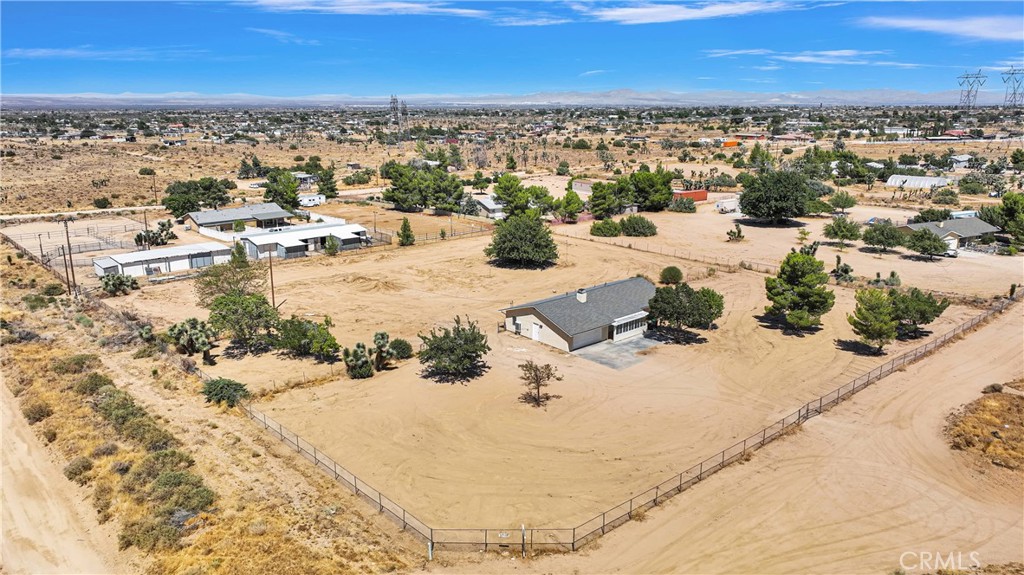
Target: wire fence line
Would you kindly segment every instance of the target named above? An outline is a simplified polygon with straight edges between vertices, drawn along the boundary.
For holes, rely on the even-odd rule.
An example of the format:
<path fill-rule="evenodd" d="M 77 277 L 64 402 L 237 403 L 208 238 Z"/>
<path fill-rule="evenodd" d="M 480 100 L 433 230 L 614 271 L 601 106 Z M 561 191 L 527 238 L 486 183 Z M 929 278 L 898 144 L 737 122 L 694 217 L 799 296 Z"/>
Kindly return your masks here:
<path fill-rule="evenodd" d="M 1004 310 L 1017 301 L 1016 297 L 1002 299 L 983 313 L 959 325 L 935 339 L 906 352 L 846 383 L 802 405 L 788 415 L 709 457 L 573 527 L 557 528 L 510 527 L 502 528 L 433 528 L 377 489 L 351 472 L 305 440 L 248 403 L 241 406 L 248 417 L 351 491 L 406 531 L 428 545 L 428 553 L 432 556 L 435 549 L 468 550 L 521 550 L 524 556 L 528 551 L 574 551 L 674 496 L 683 492 L 735 462 L 748 459 L 754 453 L 806 421 L 827 411 L 874 383 L 931 353 Z M 181 368 L 206 380 L 214 379 L 190 361 L 181 361 Z M 86 294 L 82 296 L 119 318 L 118 312 L 103 302 Z M 23 247 L 0 234 L 2 238 L 36 262 L 43 263 Z"/>
<path fill-rule="evenodd" d="M 906 352 L 846 383 L 804 404 L 788 415 L 671 477 L 573 527 L 557 528 L 510 527 L 500 528 L 432 528 L 406 509 L 320 451 L 316 447 L 249 404 L 243 407 L 247 416 L 319 468 L 336 479 L 360 498 L 375 506 L 381 513 L 428 545 L 429 552 L 442 549 L 469 551 L 510 550 L 520 551 L 574 551 L 672 497 L 686 490 L 735 462 L 748 459 L 754 453 L 806 421 L 827 411 L 872 384 L 929 354 L 1009 307 L 1017 298 L 1001 300 L 985 312 L 957 326 L 936 339 Z M 210 377 L 197 369 L 202 378 Z"/>

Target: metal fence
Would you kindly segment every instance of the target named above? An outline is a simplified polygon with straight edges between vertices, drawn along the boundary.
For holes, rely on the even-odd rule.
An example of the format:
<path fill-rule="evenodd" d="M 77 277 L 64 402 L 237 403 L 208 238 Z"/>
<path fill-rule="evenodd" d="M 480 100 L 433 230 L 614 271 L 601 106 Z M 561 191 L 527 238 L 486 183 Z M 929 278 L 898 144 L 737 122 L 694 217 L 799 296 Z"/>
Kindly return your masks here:
<path fill-rule="evenodd" d="M 501 528 L 432 528 L 395 502 L 332 460 L 312 445 L 251 406 L 244 407 L 247 415 L 315 465 L 333 477 L 392 520 L 427 544 L 431 554 L 434 550 L 487 551 L 573 551 L 691 487 L 735 462 L 748 459 L 752 454 L 809 419 L 821 414 L 877 381 L 925 356 L 1009 307 L 1015 299 L 1003 299 L 985 312 L 959 325 L 936 339 L 904 353 L 829 392 L 809 401 L 790 414 L 667 479 L 571 528 L 534 528 L 525 526 Z"/>
<path fill-rule="evenodd" d="M 697 253 L 686 250 L 680 250 L 651 243 L 643 238 L 613 238 L 585 235 L 581 233 L 569 233 L 563 229 L 552 228 L 553 233 L 561 236 L 613 245 L 648 253 L 652 253 L 715 266 L 728 271 L 737 271 L 740 267 L 740 263 L 726 259 Z"/>

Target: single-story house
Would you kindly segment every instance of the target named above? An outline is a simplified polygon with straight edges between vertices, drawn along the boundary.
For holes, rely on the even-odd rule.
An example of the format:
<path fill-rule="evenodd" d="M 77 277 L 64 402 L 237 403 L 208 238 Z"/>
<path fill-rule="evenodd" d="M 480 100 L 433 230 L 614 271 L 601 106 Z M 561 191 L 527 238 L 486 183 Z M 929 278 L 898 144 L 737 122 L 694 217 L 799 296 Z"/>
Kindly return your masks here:
<path fill-rule="evenodd" d="M 968 167 L 969 163 L 973 160 L 973 156 L 969 154 L 961 154 L 959 155 L 955 155 L 950 157 L 951 167 L 954 169 L 963 169 Z"/>
<path fill-rule="evenodd" d="M 613 182 L 606 180 L 596 180 L 580 178 L 572 179 L 572 190 L 582 197 L 585 195 L 590 195 L 592 192 L 592 186 L 596 183 L 603 183 L 608 184 Z"/>
<path fill-rule="evenodd" d="M 283 209 L 275 203 L 263 203 L 225 209 L 191 212 L 184 216 L 184 222 L 197 228 L 204 227 L 226 232 L 232 232 L 235 221 L 241 221 L 247 225 L 252 225 L 258 228 L 273 228 L 288 224 L 287 220 L 295 215 Z"/>
<path fill-rule="evenodd" d="M 944 177 L 914 176 L 899 175 L 895 174 L 889 177 L 885 185 L 888 187 L 902 187 L 905 189 L 930 189 L 934 187 L 942 187 L 949 184 L 950 180 Z"/>
<path fill-rule="evenodd" d="M 231 247 L 214 242 L 195 243 L 133 252 L 102 257 L 93 259 L 94 271 L 99 278 L 109 274 L 122 274 L 137 277 L 176 272 L 201 268 L 215 264 L 225 263 L 230 260 Z"/>
<path fill-rule="evenodd" d="M 505 329 L 565 351 L 571 351 L 606 340 L 621 341 L 642 335 L 647 329 L 648 303 L 655 293 L 655 287 L 647 278 L 635 277 L 586 288 L 545 299 L 512 306 L 501 310 L 505 317 Z"/>
<path fill-rule="evenodd" d="M 976 217 L 965 217 L 961 218 L 935 222 L 912 223 L 897 227 L 899 230 L 908 235 L 921 229 L 928 229 L 937 235 L 947 243 L 950 249 L 955 249 L 962 246 L 971 241 L 979 238 L 983 235 L 998 232 L 998 228 Z"/>
<path fill-rule="evenodd" d="M 306 190 L 310 189 L 312 184 L 318 180 L 318 176 L 302 172 L 291 172 L 292 176 L 294 176 L 298 181 L 300 190 Z"/>
<path fill-rule="evenodd" d="M 322 252 L 326 246 L 327 239 L 333 236 L 338 242 L 340 250 L 357 249 L 370 241 L 366 228 L 357 224 L 342 224 L 330 222 L 315 224 L 294 226 L 262 231 L 253 230 L 243 234 L 238 238 L 246 250 L 247 256 L 251 259 L 261 259 L 273 256 L 283 259 L 307 256 L 309 252 Z"/>
<path fill-rule="evenodd" d="M 483 211 L 483 215 L 488 218 L 496 220 L 500 220 L 505 217 L 503 204 L 497 202 L 493 196 L 487 196 L 476 200 Z"/>

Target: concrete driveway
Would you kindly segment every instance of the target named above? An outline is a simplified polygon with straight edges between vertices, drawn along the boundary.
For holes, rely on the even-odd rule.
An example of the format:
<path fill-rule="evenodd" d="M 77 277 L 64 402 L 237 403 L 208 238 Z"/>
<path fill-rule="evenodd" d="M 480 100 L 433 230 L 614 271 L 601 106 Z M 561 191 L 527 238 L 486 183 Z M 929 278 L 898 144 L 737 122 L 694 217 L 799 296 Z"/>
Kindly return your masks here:
<path fill-rule="evenodd" d="M 638 364 L 645 358 L 638 353 L 642 351 L 661 344 L 662 342 L 645 337 L 637 337 L 626 341 L 618 342 L 608 340 L 577 350 L 571 353 L 583 358 L 617 370 L 622 370 Z"/>

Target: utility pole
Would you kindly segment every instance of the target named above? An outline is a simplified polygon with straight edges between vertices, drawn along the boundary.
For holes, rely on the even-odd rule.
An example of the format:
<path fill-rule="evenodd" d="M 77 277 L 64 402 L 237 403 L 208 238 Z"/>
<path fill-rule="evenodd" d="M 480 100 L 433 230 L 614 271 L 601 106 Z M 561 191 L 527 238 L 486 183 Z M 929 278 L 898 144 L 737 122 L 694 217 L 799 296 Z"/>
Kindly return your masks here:
<path fill-rule="evenodd" d="M 68 295 L 72 294 L 70 275 L 68 272 L 68 266 L 66 254 L 63 246 L 59 246 L 60 251 L 64 265 L 66 282 L 67 282 Z"/>
<path fill-rule="evenodd" d="M 37 236 L 39 243 L 40 257 L 40 261 L 43 265 L 47 265 L 43 262 L 44 256 L 43 248 L 41 240 L 41 233 L 37 234 Z"/>
<path fill-rule="evenodd" d="M 74 288 L 74 292 L 75 299 L 78 299 L 77 280 L 75 276 L 73 265 L 73 259 L 69 231 L 69 222 L 72 218 L 66 218 L 62 220 L 65 228 L 67 245 L 67 262 L 70 270 L 69 279 Z M 69 286 L 69 291 L 71 291 L 71 286 Z"/>
<path fill-rule="evenodd" d="M 147 212 L 143 209 L 144 224 L 143 246 L 145 250 L 149 250 L 149 246 L 148 239 L 149 239 L 148 232 L 149 231 L 148 224 L 148 219 Z"/>
<path fill-rule="evenodd" d="M 276 310 L 276 302 L 274 281 L 273 272 L 273 251 L 268 252 L 269 256 L 269 273 L 271 292 L 272 301 L 272 305 Z"/>

